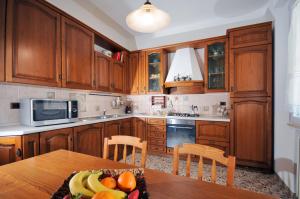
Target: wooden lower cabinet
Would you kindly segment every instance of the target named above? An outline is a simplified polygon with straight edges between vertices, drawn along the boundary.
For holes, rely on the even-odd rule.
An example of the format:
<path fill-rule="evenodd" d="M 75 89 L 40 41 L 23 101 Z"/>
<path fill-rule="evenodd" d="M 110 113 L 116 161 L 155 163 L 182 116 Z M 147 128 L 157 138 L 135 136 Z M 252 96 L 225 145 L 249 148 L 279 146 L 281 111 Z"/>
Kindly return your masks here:
<path fill-rule="evenodd" d="M 146 129 L 147 127 L 146 118 L 134 118 L 133 121 L 133 136 L 138 137 L 142 140 L 141 141 L 147 140 L 147 134 Z"/>
<path fill-rule="evenodd" d="M 132 119 L 130 118 L 128 119 L 126 119 L 120 120 L 120 135 L 123 135 L 132 136 L 133 132 L 132 134 Z"/>
<path fill-rule="evenodd" d="M 22 145 L 21 136 L 14 136 L 10 137 L 0 137 L 0 165 L 2 165 L 14 162 L 22 159 Z"/>
<path fill-rule="evenodd" d="M 40 145 L 39 144 L 39 134 L 37 133 L 33 134 L 30 134 L 22 136 L 22 141 L 23 155 L 23 159 L 25 159 L 36 156 L 40 154 L 39 149 Z"/>
<path fill-rule="evenodd" d="M 159 154 L 165 154 L 166 152 L 166 121 L 165 119 L 149 118 L 147 121 L 147 136 L 148 150 L 150 153 Z"/>
<path fill-rule="evenodd" d="M 73 128 L 65 128 L 67 129 L 62 129 L 45 132 L 40 133 L 40 154 L 42 154 L 50 152 L 57 150 L 62 149 L 73 151 Z"/>
<path fill-rule="evenodd" d="M 104 126 L 103 122 L 98 124 L 94 124 L 76 127 L 74 129 L 74 151 L 77 152 L 86 154 L 98 157 L 102 157 L 103 139 Z"/>
<path fill-rule="evenodd" d="M 226 156 L 230 154 L 230 123 L 228 122 L 224 122 L 204 121 L 196 121 L 196 143 L 199 144 L 206 145 L 220 149 L 224 151 Z"/>
<path fill-rule="evenodd" d="M 209 140 L 205 140 L 199 139 L 195 142 L 198 144 L 206 145 L 217 148 L 224 151 L 225 156 L 228 156 L 230 153 L 230 146 L 229 142 L 224 142 Z"/>
<path fill-rule="evenodd" d="M 201 139 L 217 141 L 229 142 L 230 140 L 230 127 L 229 122 L 221 122 L 203 121 L 196 121 L 196 135 L 197 139 Z"/>
<path fill-rule="evenodd" d="M 251 166 L 268 170 L 272 170 L 273 149 L 272 120 L 272 107 L 271 98 L 265 97 L 257 97 L 255 98 L 243 98 L 231 99 L 232 106 L 231 117 L 232 125 L 231 123 L 232 138 L 234 138 L 231 143 L 232 143 L 233 154 L 236 156 L 238 164 L 247 166 Z"/>
<path fill-rule="evenodd" d="M 103 137 L 105 138 L 109 138 L 110 140 L 111 136 L 118 135 L 120 135 L 121 125 L 120 120 L 116 120 L 116 121 L 105 122 L 104 126 L 105 126 L 104 131 L 104 135 Z M 109 156 L 108 154 L 109 159 L 113 159 L 114 153 L 114 147 L 115 146 L 111 145 L 109 147 Z"/>

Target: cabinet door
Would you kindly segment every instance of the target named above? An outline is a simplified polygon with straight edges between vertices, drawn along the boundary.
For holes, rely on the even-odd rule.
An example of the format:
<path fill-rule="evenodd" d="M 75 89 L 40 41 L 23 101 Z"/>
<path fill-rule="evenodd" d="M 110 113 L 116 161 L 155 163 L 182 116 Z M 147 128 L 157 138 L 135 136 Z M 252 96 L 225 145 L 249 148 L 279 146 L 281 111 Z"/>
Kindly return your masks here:
<path fill-rule="evenodd" d="M 22 159 L 21 140 L 21 136 L 15 136 L 11 137 L 0 137 L 0 165 L 2 165 L 14 162 Z"/>
<path fill-rule="evenodd" d="M 138 68 L 138 75 L 139 77 L 138 76 L 139 87 L 138 85 L 139 90 L 139 94 L 146 94 L 147 89 L 146 86 L 146 78 L 147 80 L 146 75 L 146 52 L 142 51 L 140 52 L 139 53 L 139 58 L 138 63 L 139 61 Z"/>
<path fill-rule="evenodd" d="M 120 135 L 123 135 L 132 136 L 132 119 L 130 118 L 128 119 L 124 119 L 119 122 L 121 122 L 120 125 Z"/>
<path fill-rule="evenodd" d="M 23 159 L 24 159 L 32 157 L 39 155 L 39 134 L 37 133 L 35 134 L 31 134 L 22 136 L 23 150 Z"/>
<path fill-rule="evenodd" d="M 60 78 L 61 72 L 61 66 L 60 19 L 60 15 L 39 1 L 31 0 L 9 0 L 8 3 L 7 22 L 6 49 L 6 80 L 10 82 L 26 83 L 50 86 L 61 86 L 61 82 Z"/>
<path fill-rule="evenodd" d="M 144 118 L 134 118 L 133 125 L 134 125 L 133 129 L 133 133 L 135 137 L 139 137 L 141 140 L 142 141 L 148 140 L 147 139 L 147 135 L 146 130 L 147 130 L 146 126 L 147 128 L 146 119 Z"/>
<path fill-rule="evenodd" d="M 113 92 L 122 93 L 124 89 L 124 65 L 118 62 L 114 62 L 112 66 L 111 79 L 111 84 Z"/>
<path fill-rule="evenodd" d="M 61 129 L 52 131 L 44 132 L 40 133 L 40 154 L 42 154 L 50 152 L 61 149 L 69 150 L 72 151 L 73 149 L 73 130 L 72 128 L 69 128 L 65 129 Z"/>
<path fill-rule="evenodd" d="M 129 67 L 130 89 L 130 94 L 138 94 L 139 90 L 139 74 L 138 70 L 139 64 L 139 53 L 131 53 L 129 59 Z"/>
<path fill-rule="evenodd" d="M 92 32 L 76 23 L 75 22 L 63 17 L 62 20 L 62 61 L 63 83 L 63 87 L 82 89 L 93 89 L 94 63 L 94 35 Z"/>
<path fill-rule="evenodd" d="M 124 52 L 124 60 L 123 69 L 124 67 L 123 80 L 124 88 L 123 93 L 128 94 L 130 94 L 131 87 L 130 78 L 129 60 L 129 58 L 128 54 Z"/>
<path fill-rule="evenodd" d="M 232 107 L 233 109 L 231 115 L 233 138 L 232 142 L 234 151 L 234 155 L 237 157 L 238 163 L 243 165 L 259 167 L 269 169 L 273 168 L 272 167 L 272 107 L 270 98 L 242 98 L 238 99 L 232 99 Z"/>
<path fill-rule="evenodd" d="M 237 48 L 249 46 L 260 45 L 265 44 L 272 43 L 272 22 L 268 22 L 259 24 L 236 28 L 229 30 L 228 31 L 230 39 L 230 48 Z"/>
<path fill-rule="evenodd" d="M 225 38 L 223 39 L 219 39 L 214 41 L 208 42 L 206 47 L 205 50 L 205 67 L 204 71 L 205 75 L 204 79 L 205 83 L 205 92 L 223 92 L 227 91 L 228 87 L 228 63 L 229 59 L 227 39 Z"/>
<path fill-rule="evenodd" d="M 146 83 L 147 93 L 163 93 L 164 89 L 163 85 L 165 80 L 166 69 L 165 58 L 164 52 L 160 50 L 161 51 L 153 51 L 147 52 L 146 61 Z"/>
<path fill-rule="evenodd" d="M 120 121 L 110 121 L 112 122 L 107 122 L 105 123 L 104 136 L 102 137 L 107 138 L 109 138 L 110 140 L 111 136 L 117 135 L 120 135 L 121 126 L 120 125 Z M 108 154 L 109 159 L 112 159 L 114 155 L 114 147 L 115 146 L 111 145 L 109 147 L 109 156 Z"/>
<path fill-rule="evenodd" d="M 272 96 L 272 46 L 271 44 L 265 45 L 232 49 L 231 48 L 230 55 L 230 89 L 232 97 L 263 96 Z"/>
<path fill-rule="evenodd" d="M 0 0 L 0 81 L 4 81 L 4 75 L 5 69 L 4 71 L 5 65 L 5 46 L 5 18 L 6 4 L 6 0 Z"/>
<path fill-rule="evenodd" d="M 102 124 L 96 124 L 83 126 L 75 127 L 74 130 L 74 151 L 98 157 L 102 157 L 102 139 L 104 127 L 105 126 L 101 123 Z"/>
<path fill-rule="evenodd" d="M 225 122 L 221 122 L 201 121 L 196 121 L 196 138 L 199 139 L 212 140 L 216 141 L 220 141 L 229 142 L 230 134 L 229 123 Z"/>
<path fill-rule="evenodd" d="M 207 145 L 221 150 L 224 151 L 224 155 L 227 156 L 230 154 L 229 145 L 229 143 L 227 142 L 222 142 L 210 140 L 204 140 L 201 139 L 197 140 L 197 142 L 198 144 Z"/>
<path fill-rule="evenodd" d="M 102 91 L 110 91 L 111 87 L 110 86 L 110 74 L 111 62 L 109 58 L 104 55 L 103 55 L 100 53 L 95 53 L 95 73 L 96 89 Z"/>

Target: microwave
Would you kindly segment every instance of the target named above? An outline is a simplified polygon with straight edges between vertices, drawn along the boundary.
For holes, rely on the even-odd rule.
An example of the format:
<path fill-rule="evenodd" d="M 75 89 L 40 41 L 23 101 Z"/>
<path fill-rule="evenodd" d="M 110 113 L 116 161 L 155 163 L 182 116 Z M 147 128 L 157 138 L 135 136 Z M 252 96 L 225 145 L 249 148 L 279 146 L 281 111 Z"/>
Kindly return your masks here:
<path fill-rule="evenodd" d="M 27 126 L 42 126 L 59 124 L 70 123 L 78 121 L 78 101 L 74 100 L 68 100 L 46 99 L 21 99 L 20 109 L 21 123 Z"/>

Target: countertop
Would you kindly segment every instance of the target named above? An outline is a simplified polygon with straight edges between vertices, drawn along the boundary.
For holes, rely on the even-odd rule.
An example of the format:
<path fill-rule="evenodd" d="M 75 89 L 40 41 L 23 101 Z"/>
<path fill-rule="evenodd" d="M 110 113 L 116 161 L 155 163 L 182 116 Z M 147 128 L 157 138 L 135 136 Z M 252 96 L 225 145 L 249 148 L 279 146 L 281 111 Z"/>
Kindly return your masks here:
<path fill-rule="evenodd" d="M 78 122 L 63 124 L 46 126 L 38 127 L 28 126 L 22 125 L 4 126 L 0 126 L 0 137 L 3 136 L 14 136 L 23 135 L 53 130 L 73 127 L 91 124 L 111 121 L 129 118 L 135 117 L 150 118 L 157 118 L 166 119 L 170 118 L 179 119 L 192 120 L 211 121 L 230 122 L 230 119 L 228 117 L 214 116 L 208 116 L 204 115 L 199 117 L 184 117 L 186 118 L 175 116 L 164 116 L 158 115 L 136 114 L 131 114 L 125 115 L 118 115 L 118 117 L 115 117 L 103 119 L 98 119 L 94 117 L 78 119 L 80 120 Z"/>

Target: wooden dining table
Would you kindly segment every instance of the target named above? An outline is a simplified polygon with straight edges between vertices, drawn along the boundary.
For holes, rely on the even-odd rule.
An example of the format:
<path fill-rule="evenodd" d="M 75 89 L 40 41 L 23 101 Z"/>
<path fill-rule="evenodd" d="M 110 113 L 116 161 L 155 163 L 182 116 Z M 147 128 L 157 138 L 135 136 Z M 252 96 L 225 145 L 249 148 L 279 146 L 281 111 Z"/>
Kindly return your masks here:
<path fill-rule="evenodd" d="M 134 166 L 122 163 L 116 162 L 74 152 L 63 150 L 60 150 L 31 158 L 6 165 L 0 167 L 0 198 L 19 198 L 32 199 L 51 198 L 52 194 L 61 186 L 66 178 L 74 171 L 102 169 L 119 169 L 134 168 Z M 177 176 L 159 171 L 146 168 L 144 173 L 146 182 L 147 190 L 149 193 L 149 198 L 160 199 L 177 199 L 224 199 L 235 198 L 250 199 L 269 199 L 274 197 L 266 195 L 210 183 L 182 176 Z"/>

